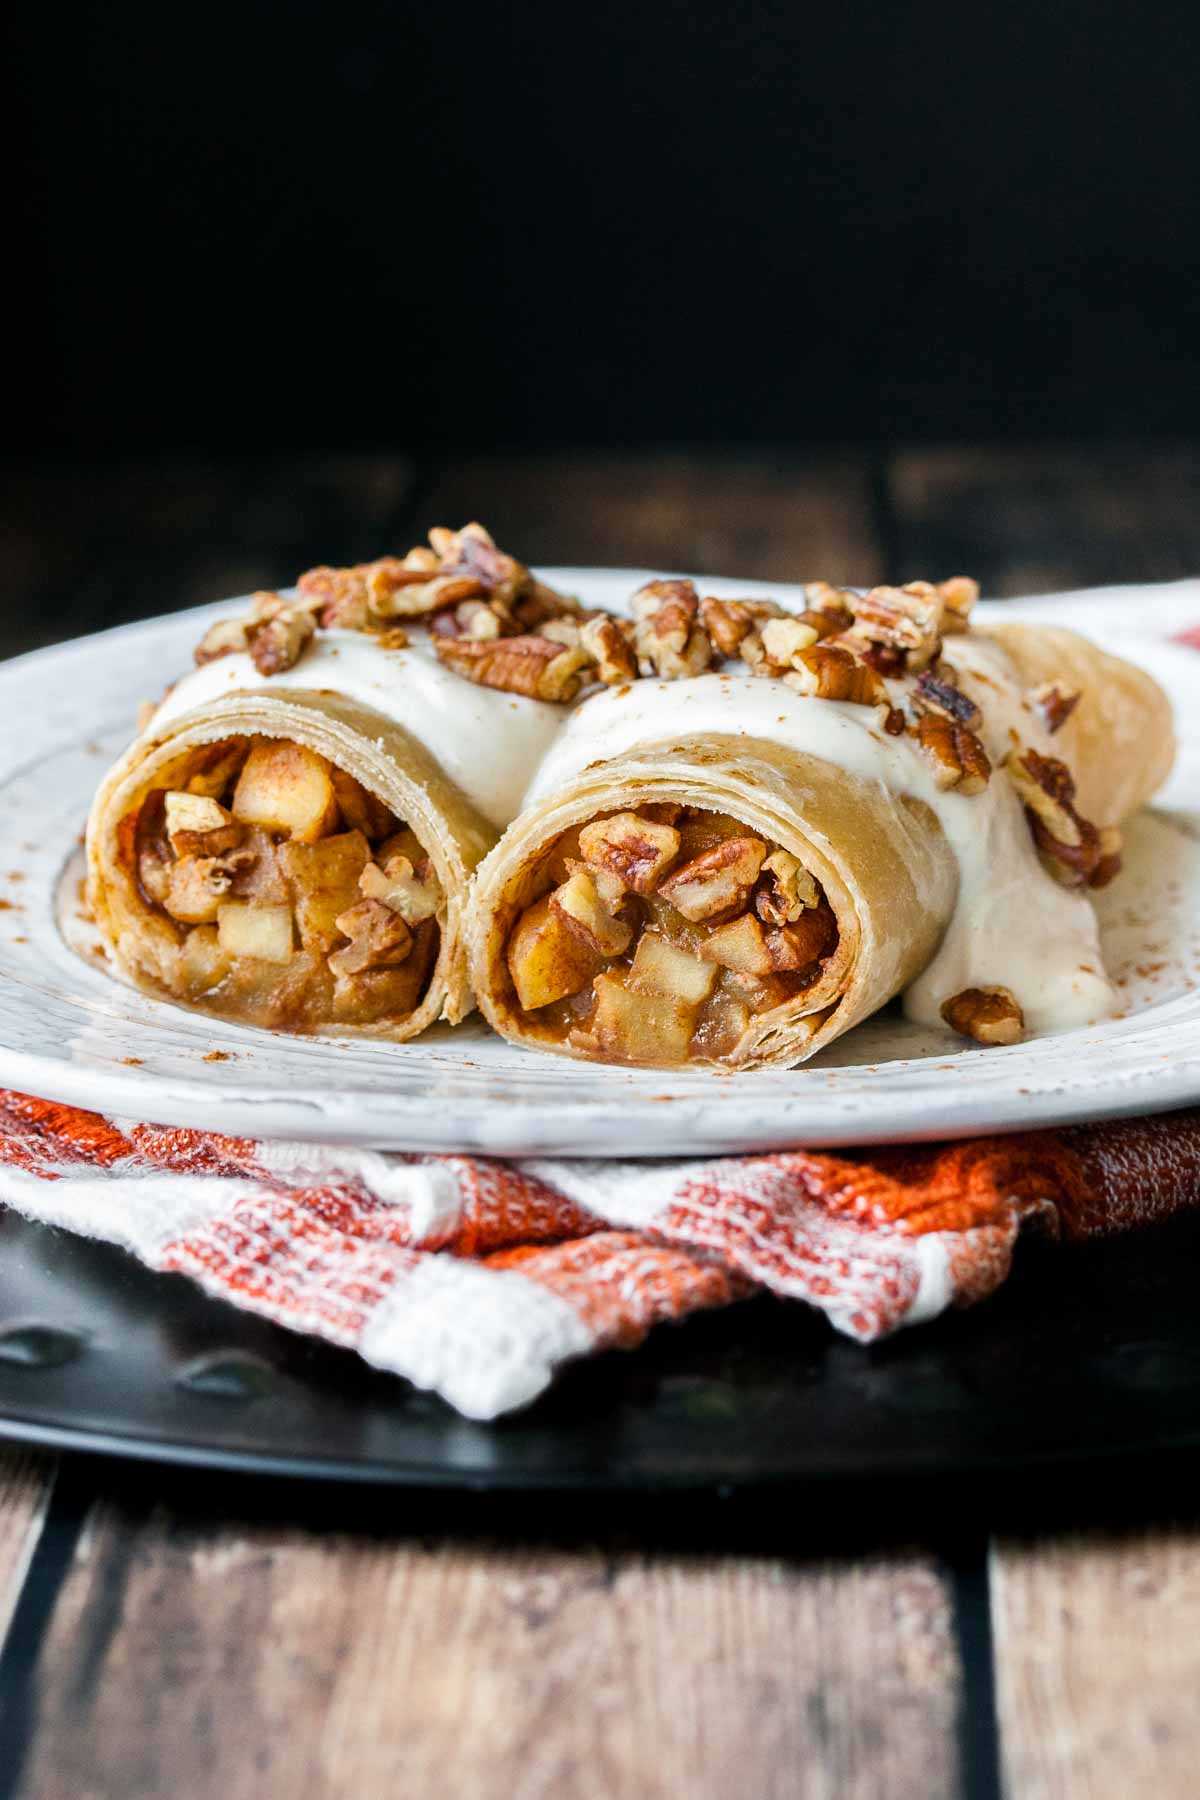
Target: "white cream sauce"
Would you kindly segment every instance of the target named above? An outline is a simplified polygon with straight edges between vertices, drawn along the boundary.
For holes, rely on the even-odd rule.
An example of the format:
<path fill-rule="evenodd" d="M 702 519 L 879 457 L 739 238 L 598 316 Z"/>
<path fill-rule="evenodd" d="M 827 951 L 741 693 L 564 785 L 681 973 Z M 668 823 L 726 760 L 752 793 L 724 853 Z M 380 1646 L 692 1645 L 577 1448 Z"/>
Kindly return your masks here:
<path fill-rule="evenodd" d="M 1061 887 L 1042 869 L 1017 795 L 1008 779 L 995 774 L 982 794 L 963 796 L 936 788 L 929 763 L 912 739 L 885 734 L 873 709 L 806 697 L 781 682 L 731 671 L 678 682 L 644 680 L 590 697 L 575 709 L 537 770 L 526 800 L 543 800 L 588 766 L 640 747 L 707 732 L 761 738 L 824 759 L 861 778 L 925 801 L 935 811 L 958 862 L 961 882 L 955 911 L 937 955 L 904 995 L 905 1013 L 919 1023 L 940 1024 L 940 1003 L 969 986 L 1004 985 L 1021 1004 L 1029 1031 L 1039 1034 L 1094 1022 L 1114 1010 L 1114 993 L 1103 971 L 1095 914 L 1087 898 Z M 976 636 L 952 639 L 946 655 L 984 712 L 983 741 L 996 762 L 1013 746 L 1012 732 L 1026 744 L 1052 755 L 1053 741 L 1025 702 L 1000 647 Z M 897 698 L 904 683 L 887 684 Z"/>
<path fill-rule="evenodd" d="M 563 723 L 564 708 L 479 686 L 449 671 L 436 657 L 427 633 L 416 628 L 408 649 L 386 651 L 365 634 L 341 630 L 321 631 L 295 668 L 269 677 L 260 675 L 247 654 L 237 653 L 215 659 L 179 680 L 158 710 L 149 728 L 154 731 L 181 715 L 237 692 L 264 688 L 330 691 L 375 710 L 412 733 L 437 760 L 449 777 L 497 829 L 503 829 L 519 812 L 527 785 Z"/>
<path fill-rule="evenodd" d="M 482 688 L 450 672 L 437 659 L 426 633 L 417 628 L 407 649 L 388 652 L 358 632 L 322 631 L 295 669 L 263 678 L 244 653 L 219 658 L 181 679 L 155 714 L 151 729 L 235 692 L 267 687 L 332 691 L 376 710 L 411 731 L 498 830 L 508 824 L 528 801 L 542 800 L 591 764 L 642 747 L 705 731 L 763 738 L 825 759 L 862 778 L 924 800 L 935 811 L 958 862 L 961 880 L 955 912 L 936 957 L 904 994 L 905 1011 L 918 1023 L 939 1024 L 941 1002 L 968 987 L 1000 984 L 1014 992 L 1033 1034 L 1093 1023 L 1114 1010 L 1115 996 L 1103 970 L 1095 914 L 1087 899 L 1058 885 L 1041 867 L 1019 800 L 1009 781 L 995 775 L 981 795 L 938 791 L 927 760 L 910 738 L 885 735 L 872 709 L 802 696 L 781 682 L 742 673 L 740 663 L 723 672 L 672 682 L 643 679 L 592 695 L 571 709 Z M 985 717 L 981 735 L 994 763 L 1018 740 L 1051 755 L 1055 745 L 1027 704 L 999 645 L 974 633 L 947 641 L 946 655 Z M 888 683 L 897 698 L 905 684 Z"/>

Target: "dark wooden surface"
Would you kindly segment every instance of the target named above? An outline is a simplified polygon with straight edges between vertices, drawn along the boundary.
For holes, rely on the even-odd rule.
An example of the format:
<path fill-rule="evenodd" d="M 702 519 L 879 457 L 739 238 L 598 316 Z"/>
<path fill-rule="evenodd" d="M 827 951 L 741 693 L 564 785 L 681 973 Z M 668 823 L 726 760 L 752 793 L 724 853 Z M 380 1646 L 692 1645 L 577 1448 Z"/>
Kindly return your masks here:
<path fill-rule="evenodd" d="M 0 1800 L 275 1796 L 311 1800 L 442 1793 L 509 1800 L 755 1796 L 1103 1800 L 1147 1789 L 1163 1800 L 1196 1793 L 1200 1729 L 1200 1531 L 1193 1464 L 973 1487 L 633 1502 L 359 1494 L 0 1452 Z M 0 520 L 0 650 L 5 654 L 212 597 L 285 582 L 304 566 L 403 548 L 430 524 L 478 516 L 528 560 L 668 566 L 796 581 L 977 573 L 992 594 L 1177 575 L 1200 569 L 1199 450 L 1041 448 L 1034 452 L 951 450 L 856 456 L 554 457 L 421 463 L 402 454 L 24 470 L 7 482 Z"/>

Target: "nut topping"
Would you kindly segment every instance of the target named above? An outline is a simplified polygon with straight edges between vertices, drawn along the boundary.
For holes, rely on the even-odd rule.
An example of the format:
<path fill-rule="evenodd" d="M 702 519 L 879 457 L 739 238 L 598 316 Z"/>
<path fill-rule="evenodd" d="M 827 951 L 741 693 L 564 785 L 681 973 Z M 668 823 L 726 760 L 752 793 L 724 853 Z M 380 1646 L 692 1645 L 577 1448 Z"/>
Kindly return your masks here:
<path fill-rule="evenodd" d="M 635 621 L 635 644 L 641 673 L 648 676 L 657 675 L 665 679 L 679 679 L 702 673 L 711 660 L 712 647 L 706 632 L 696 624 L 699 605 L 694 583 L 684 580 L 662 580 L 649 582 L 633 596 L 631 603 Z"/>
<path fill-rule="evenodd" d="M 669 825 L 655 823 L 632 812 L 623 812 L 610 818 L 590 823 L 579 832 L 579 848 L 584 861 L 592 868 L 606 871 L 616 877 L 624 887 L 643 895 L 653 892 L 666 872 L 679 856 L 680 833 Z"/>
<path fill-rule="evenodd" d="M 937 591 L 942 601 L 941 631 L 943 636 L 963 634 L 969 629 L 969 615 L 979 597 L 979 584 L 973 579 L 961 576 L 949 579 L 937 584 Z"/>
<path fill-rule="evenodd" d="M 945 1001 L 940 1008 L 942 1018 L 955 1031 L 984 1045 L 1013 1045 L 1021 1040 L 1025 1024 L 1023 1012 L 1010 990 L 1002 986 L 986 986 L 966 989 Z"/>
<path fill-rule="evenodd" d="M 767 663 L 775 669 L 799 668 L 803 666 L 802 655 L 818 642 L 819 633 L 811 626 L 794 617 L 767 620 L 762 626 L 760 635 Z"/>
<path fill-rule="evenodd" d="M 773 601 L 722 599 L 709 596 L 700 600 L 700 619 L 716 651 L 722 656 L 737 657 L 747 636 L 765 621 L 787 617 L 782 608 Z"/>
<path fill-rule="evenodd" d="M 923 670 L 917 679 L 916 692 L 918 705 L 927 711 L 935 712 L 976 732 L 982 721 L 980 709 L 956 684 L 956 671 L 942 661 L 937 668 Z"/>
<path fill-rule="evenodd" d="M 604 614 L 599 614 L 584 621 L 580 628 L 579 640 L 581 649 L 595 668 L 596 677 L 606 685 L 615 686 L 637 678 L 637 664 L 633 645 L 634 627 L 629 623 Z"/>
<path fill-rule="evenodd" d="M 983 745 L 972 730 L 939 713 L 927 713 L 918 720 L 912 731 L 932 766 L 936 785 L 941 790 L 954 789 L 965 796 L 982 792 L 990 777 L 991 765 Z"/>
<path fill-rule="evenodd" d="M 853 635 L 902 653 L 907 667 L 915 671 L 925 667 L 935 656 L 940 637 L 943 605 L 939 591 L 928 582 L 912 582 L 900 588 L 885 585 L 873 588 L 864 596 L 851 598 L 851 609 L 854 616 Z"/>
<path fill-rule="evenodd" d="M 1059 730 L 1069 717 L 1081 699 L 1081 690 L 1056 680 L 1041 684 L 1030 690 L 1027 697 L 1031 705 L 1040 716 L 1048 731 L 1053 734 Z"/>
<path fill-rule="evenodd" d="M 881 677 L 844 646 L 831 643 L 815 643 L 808 649 L 798 652 L 793 659 L 793 670 L 781 678 L 801 693 L 824 699 L 844 701 L 850 704 L 873 706 L 888 703 L 888 692 Z"/>
<path fill-rule="evenodd" d="M 1034 839 L 1049 872 L 1064 886 L 1102 886 L 1116 874 L 1120 866 L 1120 837 L 1112 828 L 1102 833 L 1093 824 L 1079 815 L 1074 805 L 1075 783 L 1068 766 L 1057 758 L 1045 757 L 1030 747 L 1009 753 L 1003 765 L 1024 804 Z"/>
<path fill-rule="evenodd" d="M 587 665 L 587 658 L 581 647 L 570 648 L 541 636 L 531 635 L 478 641 L 440 637 L 433 639 L 439 659 L 455 672 L 480 685 L 544 701 L 563 702 L 574 699 L 581 685 L 579 671 Z"/>
<path fill-rule="evenodd" d="M 724 840 L 683 866 L 660 885 L 659 893 L 691 922 L 711 919 L 722 913 L 745 907 L 766 855 L 766 845 L 755 837 L 733 837 Z"/>

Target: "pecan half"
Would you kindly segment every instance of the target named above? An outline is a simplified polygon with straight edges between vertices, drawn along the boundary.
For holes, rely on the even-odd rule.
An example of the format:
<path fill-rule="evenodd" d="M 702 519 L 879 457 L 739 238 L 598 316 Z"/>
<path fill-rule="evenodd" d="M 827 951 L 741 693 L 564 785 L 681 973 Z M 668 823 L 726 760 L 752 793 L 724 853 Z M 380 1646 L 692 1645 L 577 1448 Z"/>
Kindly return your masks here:
<path fill-rule="evenodd" d="M 444 527 L 434 527 L 428 534 L 442 574 L 472 578 L 489 596 L 510 602 L 526 591 L 531 580 L 528 570 L 514 558 L 500 550 L 489 532 L 475 520 L 456 532 Z"/>
<path fill-rule="evenodd" d="M 818 643 L 794 656 L 792 671 L 782 677 L 784 682 L 806 695 L 858 705 L 873 706 L 888 703 L 888 694 L 882 678 L 846 647 L 830 643 Z"/>
<path fill-rule="evenodd" d="M 940 1008 L 941 1016 L 952 1029 L 984 1045 L 1012 1045 L 1021 1040 L 1025 1023 L 1022 1009 L 1009 989 L 1002 986 L 987 986 L 966 989 L 945 1001 Z"/>
<path fill-rule="evenodd" d="M 604 614 L 598 614 L 584 621 L 580 628 L 580 646 L 592 665 L 599 680 L 606 685 L 619 685 L 637 678 L 637 665 L 633 644 L 634 628 L 629 623 Z"/>
<path fill-rule="evenodd" d="M 766 855 L 766 844 L 754 837 L 736 837 L 724 840 L 678 869 L 661 884 L 658 892 L 688 920 L 695 922 L 712 918 L 733 908 L 744 908 Z"/>
<path fill-rule="evenodd" d="M 1027 696 L 1029 703 L 1040 716 L 1047 730 L 1052 734 L 1057 733 L 1077 706 L 1081 698 L 1081 690 L 1059 681 L 1053 680 L 1039 685 L 1030 690 Z"/>
<path fill-rule="evenodd" d="M 694 584 L 686 580 L 661 580 L 648 583 L 633 596 L 631 604 L 635 622 L 635 643 L 641 674 L 669 679 L 681 679 L 701 673 L 711 661 L 712 646 L 707 634 L 697 623 L 699 603 Z"/>
<path fill-rule="evenodd" d="M 954 789 L 965 795 L 974 795 L 986 788 L 991 772 L 991 765 L 982 743 L 970 729 L 939 713 L 928 713 L 919 718 L 912 730 L 922 750 L 932 765 L 935 783 L 940 790 Z"/>
<path fill-rule="evenodd" d="M 568 647 L 541 636 L 530 635 L 479 641 L 440 637 L 433 640 L 438 658 L 455 672 L 478 684 L 515 694 L 551 702 L 564 702 L 574 699 L 581 685 L 579 671 L 587 665 L 587 656 L 580 647 Z"/>
<path fill-rule="evenodd" d="M 618 878 L 624 887 L 643 895 L 653 892 L 680 852 L 680 833 L 670 825 L 657 823 L 632 812 L 624 812 L 585 826 L 579 833 L 580 854 L 589 866 L 609 872 Z"/>

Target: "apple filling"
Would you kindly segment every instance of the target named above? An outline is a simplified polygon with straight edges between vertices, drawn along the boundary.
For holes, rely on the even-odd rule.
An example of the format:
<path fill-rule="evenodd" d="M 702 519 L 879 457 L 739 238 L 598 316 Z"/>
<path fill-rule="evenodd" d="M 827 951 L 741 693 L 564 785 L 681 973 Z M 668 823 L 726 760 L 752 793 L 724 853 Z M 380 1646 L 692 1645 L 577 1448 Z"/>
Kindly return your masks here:
<path fill-rule="evenodd" d="M 667 803 L 604 816 L 559 837 L 542 864 L 543 891 L 519 916 L 507 941 L 506 962 L 525 1030 L 603 1060 L 651 1065 L 680 1064 L 696 1058 L 733 1063 L 753 1018 L 789 1002 L 812 986 L 839 940 L 836 921 L 822 889 L 797 858 L 726 815 Z"/>
<path fill-rule="evenodd" d="M 437 958 L 442 891 L 417 835 L 354 778 L 305 746 L 284 740 L 254 738 L 223 742 L 190 753 L 170 770 L 171 786 L 153 789 L 122 824 L 122 845 L 145 903 L 172 923 L 180 947 L 170 987 L 176 997 L 255 1024 L 297 1032 L 334 1024 L 368 1026 L 405 1018 L 420 1005 Z"/>

